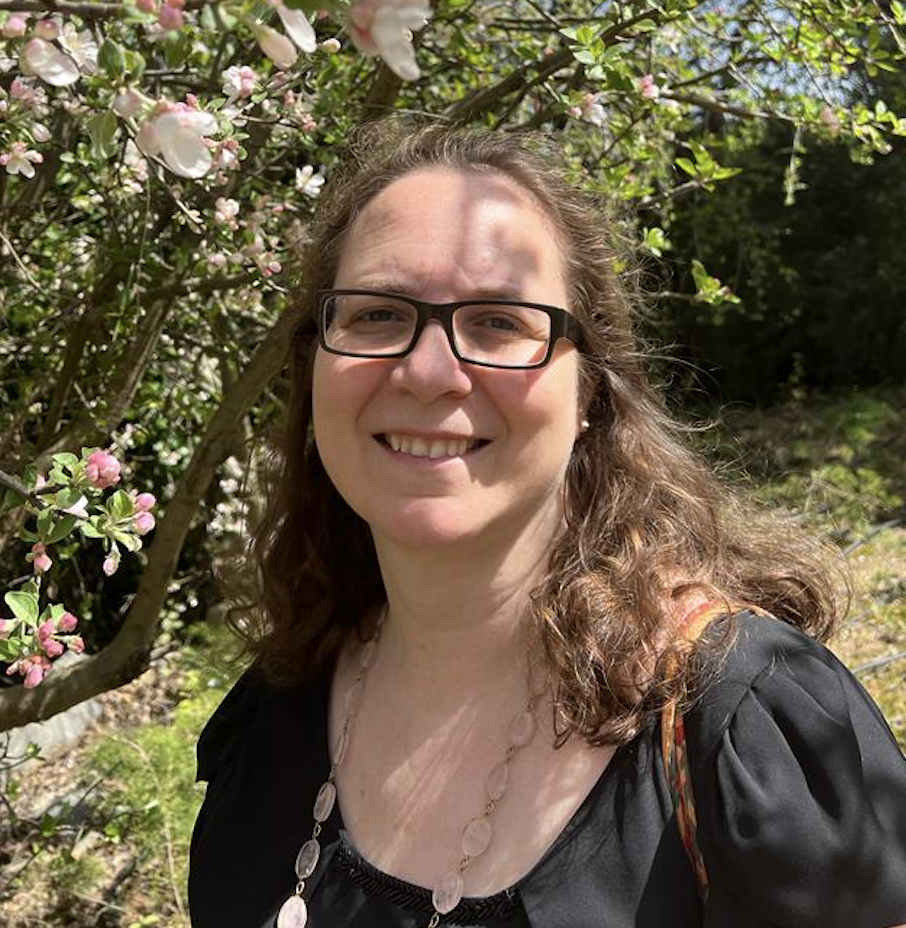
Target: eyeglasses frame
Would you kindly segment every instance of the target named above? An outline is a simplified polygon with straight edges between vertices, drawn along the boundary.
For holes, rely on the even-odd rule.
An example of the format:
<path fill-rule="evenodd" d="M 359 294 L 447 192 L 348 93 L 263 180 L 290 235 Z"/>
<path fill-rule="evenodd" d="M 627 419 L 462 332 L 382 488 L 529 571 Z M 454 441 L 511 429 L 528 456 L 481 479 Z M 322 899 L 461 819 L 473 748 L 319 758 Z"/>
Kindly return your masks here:
<path fill-rule="evenodd" d="M 319 345 L 327 352 L 342 356 L 371 359 L 396 359 L 404 357 L 412 352 L 428 322 L 436 319 L 442 326 L 452 353 L 460 362 L 483 367 L 506 370 L 529 370 L 546 366 L 551 359 L 556 343 L 562 338 L 568 338 L 580 351 L 584 340 L 584 332 L 581 324 L 577 318 L 561 307 L 519 300 L 491 298 L 463 300 L 444 303 L 436 303 L 419 299 L 403 294 L 375 290 L 339 288 L 318 290 L 315 294 L 318 302 L 318 315 L 317 324 Z M 454 311 L 461 307 L 471 305 L 494 306 L 520 306 L 545 312 L 551 320 L 550 335 L 545 355 L 538 361 L 530 364 L 514 365 L 496 364 L 463 357 L 457 349 L 452 320 Z M 411 340 L 404 350 L 390 353 L 364 353 L 343 351 L 327 345 L 325 318 L 327 302 L 334 296 L 382 296 L 402 301 L 412 306 L 417 311 L 415 326 Z"/>

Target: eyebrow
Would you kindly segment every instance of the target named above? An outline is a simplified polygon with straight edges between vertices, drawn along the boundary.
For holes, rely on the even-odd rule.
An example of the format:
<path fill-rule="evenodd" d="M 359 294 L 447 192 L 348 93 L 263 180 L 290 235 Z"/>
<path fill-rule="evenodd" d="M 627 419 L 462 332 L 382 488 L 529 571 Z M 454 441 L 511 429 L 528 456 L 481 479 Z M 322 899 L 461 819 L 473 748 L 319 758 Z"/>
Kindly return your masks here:
<path fill-rule="evenodd" d="M 515 284 L 506 283 L 496 287 L 480 287 L 472 291 L 463 299 L 467 301 L 491 300 L 496 299 L 518 301 L 526 298 Z M 358 283 L 352 289 L 368 290 L 384 293 L 393 293 L 416 297 L 417 295 L 411 288 L 411 282 L 407 284 L 398 279 L 386 278 L 371 278 Z M 460 300 L 449 302 L 460 302 Z"/>

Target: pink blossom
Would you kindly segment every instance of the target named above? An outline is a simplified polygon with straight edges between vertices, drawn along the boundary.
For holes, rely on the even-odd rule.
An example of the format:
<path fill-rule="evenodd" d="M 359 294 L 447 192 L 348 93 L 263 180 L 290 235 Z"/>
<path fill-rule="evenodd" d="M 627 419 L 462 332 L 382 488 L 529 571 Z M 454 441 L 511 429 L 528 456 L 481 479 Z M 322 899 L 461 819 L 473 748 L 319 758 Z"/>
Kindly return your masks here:
<path fill-rule="evenodd" d="M 10 620 L 0 618 L 0 638 L 5 637 L 9 633 L 11 626 Z"/>
<path fill-rule="evenodd" d="M 138 513 L 135 517 L 134 522 L 134 526 L 136 533 L 143 536 L 152 530 L 155 526 L 155 517 L 149 512 L 144 511 Z"/>
<path fill-rule="evenodd" d="M 38 633 L 39 641 L 43 642 L 47 639 L 53 636 L 56 630 L 56 626 L 52 619 L 47 619 L 38 628 Z"/>
<path fill-rule="evenodd" d="M 184 0 L 166 0 L 158 12 L 158 23 L 164 30 L 176 31 L 182 28 L 186 22 L 182 8 L 184 5 Z"/>
<path fill-rule="evenodd" d="M 600 101 L 602 96 L 600 93 L 586 93 L 583 98 L 580 111 L 585 120 L 594 125 L 602 127 L 606 124 L 606 112 Z"/>
<path fill-rule="evenodd" d="M 222 72 L 222 92 L 230 99 L 245 98 L 251 95 L 254 91 L 258 76 L 250 66 L 231 66 Z"/>
<path fill-rule="evenodd" d="M 59 629 L 61 632 L 68 633 L 74 630 L 78 623 L 77 617 L 68 611 L 63 613 L 59 620 Z"/>
<path fill-rule="evenodd" d="M 208 258 L 208 265 L 213 269 L 221 269 L 226 266 L 228 260 L 226 255 L 218 252 L 210 255 Z"/>
<path fill-rule="evenodd" d="M 46 553 L 44 545 L 39 543 L 32 546 L 32 561 L 34 572 L 40 574 L 47 572 L 53 564 L 52 560 Z"/>
<path fill-rule="evenodd" d="M 60 656 L 64 652 L 64 647 L 62 643 L 55 639 L 48 639 L 42 644 L 45 652 L 49 658 L 55 658 Z"/>
<path fill-rule="evenodd" d="M 19 13 L 13 13 L 0 28 L 0 36 L 8 39 L 21 37 L 25 34 L 27 27 L 27 14 Z"/>
<path fill-rule="evenodd" d="M 156 0 L 136 0 L 136 7 L 142 12 L 149 14 L 155 13 L 157 7 L 156 4 Z"/>
<path fill-rule="evenodd" d="M 119 565 L 119 559 L 113 555 L 108 555 L 104 560 L 102 566 L 103 573 L 108 577 L 112 576 L 117 572 Z"/>
<path fill-rule="evenodd" d="M 156 497 L 151 493 L 145 492 L 140 494 L 136 497 L 134 502 L 137 509 L 141 511 L 150 511 L 156 504 Z"/>
<path fill-rule="evenodd" d="M 39 122 L 35 122 L 31 128 L 31 134 L 36 143 L 44 143 L 50 140 L 51 134 L 47 126 Z"/>
<path fill-rule="evenodd" d="M 68 648 L 75 653 L 82 653 L 84 650 L 84 642 L 81 636 L 74 636 L 69 638 L 67 642 Z"/>
<path fill-rule="evenodd" d="M 34 164 L 43 163 L 43 155 L 36 151 L 27 147 L 26 143 L 18 141 L 11 143 L 9 152 L 0 153 L 0 166 L 4 166 L 8 174 L 13 175 L 20 174 L 27 178 L 32 178 L 35 174 Z"/>
<path fill-rule="evenodd" d="M 28 666 L 24 681 L 24 686 L 29 689 L 37 687 L 43 680 L 46 672 L 41 664 L 33 663 Z"/>
<path fill-rule="evenodd" d="M 104 489 L 119 482 L 121 467 L 120 463 L 113 455 L 101 450 L 93 452 L 89 457 L 86 468 L 86 475 L 90 483 L 98 489 Z"/>
<path fill-rule="evenodd" d="M 639 93 L 644 99 L 654 100 L 658 99 L 660 92 L 659 86 L 655 83 L 653 75 L 647 74 L 641 78 L 639 86 Z"/>
<path fill-rule="evenodd" d="M 412 44 L 412 30 L 420 29 L 432 15 L 431 5 L 425 0 L 358 0 L 351 8 L 349 14 L 349 31 L 353 42 L 360 51 L 367 55 L 380 55 L 391 70 L 404 80 L 417 80 L 420 74 Z"/>

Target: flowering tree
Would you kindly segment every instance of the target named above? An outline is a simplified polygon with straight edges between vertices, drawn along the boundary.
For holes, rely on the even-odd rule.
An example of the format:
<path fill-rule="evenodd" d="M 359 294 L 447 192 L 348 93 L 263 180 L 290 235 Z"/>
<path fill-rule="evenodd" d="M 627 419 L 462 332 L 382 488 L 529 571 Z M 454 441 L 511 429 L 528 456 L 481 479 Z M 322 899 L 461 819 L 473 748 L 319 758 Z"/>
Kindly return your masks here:
<path fill-rule="evenodd" d="M 47 716 L 132 678 L 146 667 L 187 536 L 195 526 L 220 535 L 236 482 L 253 474 L 251 451 L 270 419 L 290 331 L 285 299 L 301 269 L 294 255 L 305 238 L 311 209 L 355 125 L 394 110 L 431 115 L 455 123 L 553 131 L 587 187 L 638 208 L 635 236 L 652 255 L 669 251 L 671 204 L 679 197 L 733 181 L 725 153 L 769 123 L 789 127 L 785 147 L 790 192 L 809 137 L 845 137 L 858 158 L 880 157 L 906 125 L 882 100 L 853 103 L 860 75 L 903 70 L 906 7 L 900 2 L 634 0 L 564 3 L 539 0 L 478 4 L 464 0 L 55 0 L 0 0 L 0 480 L 8 490 L 6 511 L 0 518 L 0 561 L 9 575 L 0 657 L 26 685 L 0 688 L 0 729 Z M 67 604 L 50 602 L 55 544 L 65 560 L 95 549 L 108 577 L 154 526 L 140 581 L 114 640 L 84 661 L 47 673 L 63 647 L 80 648 Z M 148 495 L 102 486 L 113 463 L 129 455 L 163 500 L 155 528 Z M 698 262 L 692 264 L 690 298 L 714 306 L 736 298 Z"/>

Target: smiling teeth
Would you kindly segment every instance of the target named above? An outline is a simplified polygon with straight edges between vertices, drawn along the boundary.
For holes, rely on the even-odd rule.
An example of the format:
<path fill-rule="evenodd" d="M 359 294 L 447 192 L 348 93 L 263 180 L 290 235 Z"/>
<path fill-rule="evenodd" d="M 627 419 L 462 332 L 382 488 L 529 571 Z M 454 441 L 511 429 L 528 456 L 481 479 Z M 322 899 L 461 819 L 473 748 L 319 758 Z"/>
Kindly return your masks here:
<path fill-rule="evenodd" d="M 428 441 L 417 437 L 393 435 L 388 433 L 385 437 L 388 445 L 395 451 L 418 457 L 436 458 L 461 456 L 476 445 L 476 442 L 468 439 L 444 439 Z"/>

